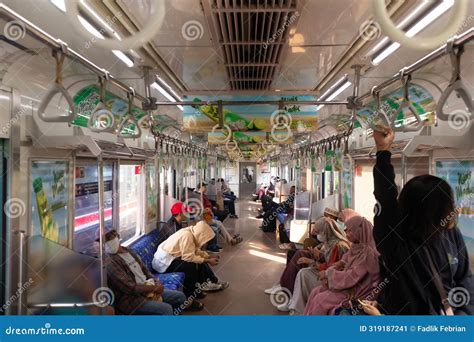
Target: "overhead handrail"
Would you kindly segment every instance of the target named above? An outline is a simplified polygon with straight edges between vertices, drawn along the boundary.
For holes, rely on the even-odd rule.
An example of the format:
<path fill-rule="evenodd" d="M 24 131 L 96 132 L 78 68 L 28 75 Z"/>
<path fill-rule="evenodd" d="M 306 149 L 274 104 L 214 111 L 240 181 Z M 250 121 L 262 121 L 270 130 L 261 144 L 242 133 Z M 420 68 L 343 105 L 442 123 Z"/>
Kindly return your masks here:
<path fill-rule="evenodd" d="M 371 94 L 374 99 L 376 107 L 375 112 L 375 116 L 371 121 L 370 125 L 371 125 L 372 130 L 377 131 L 382 131 L 382 130 L 379 124 L 380 123 L 375 120 L 378 118 L 384 126 L 389 127 L 391 126 L 391 122 L 388 115 L 383 108 L 381 104 L 380 93 L 381 92 L 375 91 L 376 87 L 374 86 L 371 90 Z"/>
<path fill-rule="evenodd" d="M 40 103 L 37 112 L 40 119 L 46 122 L 66 122 L 70 123 L 75 119 L 76 112 L 73 100 L 69 93 L 63 85 L 62 82 L 62 71 L 63 65 L 68 48 L 66 44 L 59 40 L 58 41 L 61 46 L 61 50 L 53 50 L 53 57 L 56 59 L 55 82 L 49 87 L 47 92 Z M 69 110 L 66 115 L 61 115 L 49 116 L 44 113 L 46 109 L 53 97 L 58 94 L 62 94 L 66 100 L 69 107 Z"/>
<path fill-rule="evenodd" d="M 471 120 L 474 119 L 474 104 L 471 96 L 467 88 L 462 81 L 461 76 L 461 70 L 460 66 L 461 62 L 461 56 L 464 51 L 464 46 L 455 47 L 454 44 L 456 37 L 452 37 L 446 45 L 446 49 L 450 57 L 452 68 L 452 76 L 449 85 L 442 94 L 438 102 L 436 110 L 436 114 L 439 119 L 447 122 L 453 114 L 446 114 L 443 109 L 443 108 L 452 92 L 455 91 L 456 95 L 462 99 L 468 110 L 471 114 Z"/>
<path fill-rule="evenodd" d="M 396 112 L 392 115 L 391 122 L 391 127 L 394 132 L 414 132 L 419 130 L 423 128 L 423 121 L 419 115 L 417 109 L 413 105 L 409 99 L 409 84 L 411 80 L 411 74 L 406 74 L 404 68 L 400 72 L 400 79 L 402 83 L 403 87 L 403 97 L 402 102 L 400 106 Z M 396 120 L 399 114 L 403 113 L 404 109 L 408 109 L 413 115 L 416 119 L 417 123 L 415 126 L 404 126 L 402 121 L 402 126 L 396 127 L 395 124 Z"/>
<path fill-rule="evenodd" d="M 119 127 L 118 132 L 118 136 L 124 138 L 131 139 L 135 139 L 140 138 L 142 133 L 139 125 L 133 113 L 133 101 L 135 94 L 134 89 L 131 87 L 131 91 L 127 93 L 128 103 L 128 111 L 126 117 L 122 121 Z M 125 134 L 124 131 L 129 125 L 134 125 L 135 129 L 134 134 Z"/>
<path fill-rule="evenodd" d="M 107 107 L 105 102 L 106 86 L 109 79 L 109 75 L 107 71 L 104 70 L 105 76 L 99 76 L 99 102 L 93 111 L 90 117 L 88 123 L 88 127 L 91 131 L 95 132 L 100 133 L 104 132 L 115 133 L 116 128 L 116 124 L 115 117 L 111 111 Z"/>

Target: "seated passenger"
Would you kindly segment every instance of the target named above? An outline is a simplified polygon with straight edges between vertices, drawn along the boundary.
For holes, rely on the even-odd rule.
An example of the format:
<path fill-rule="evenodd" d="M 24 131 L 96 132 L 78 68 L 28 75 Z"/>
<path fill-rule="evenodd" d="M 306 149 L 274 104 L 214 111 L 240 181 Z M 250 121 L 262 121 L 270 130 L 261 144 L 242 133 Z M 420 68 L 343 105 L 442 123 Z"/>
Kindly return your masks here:
<path fill-rule="evenodd" d="M 323 217 L 316 221 L 310 235 L 316 235 L 321 244 L 316 247 L 297 251 L 291 260 L 287 265 L 281 277 L 280 284 L 264 291 L 268 294 L 273 294 L 283 289 L 294 293 L 295 281 L 300 270 L 307 267 L 313 270 L 317 274 L 339 260 L 349 247 L 349 242 L 344 233 L 340 232 L 334 220 Z M 289 311 L 288 302 L 278 306 L 278 310 L 283 311 Z"/>
<path fill-rule="evenodd" d="M 280 243 L 279 248 L 284 250 L 293 249 L 295 248 L 293 243 L 291 243 L 289 236 L 289 229 L 286 228 L 290 226 L 290 223 L 293 217 L 294 208 L 294 204 L 296 188 L 295 186 L 291 186 L 289 196 L 287 200 L 280 204 L 275 208 L 276 217 L 279 223 L 278 230 L 279 228 L 279 237 Z"/>
<path fill-rule="evenodd" d="M 182 228 L 182 222 L 186 221 L 185 213 L 188 209 L 183 206 L 185 205 L 181 202 L 176 202 L 178 203 L 173 204 L 170 211 L 172 216 L 162 227 L 160 233 L 160 241 L 163 241 L 180 229 Z"/>
<path fill-rule="evenodd" d="M 195 196 L 196 198 L 201 199 L 202 197 L 202 204 L 204 208 L 208 208 L 212 210 L 213 214 L 217 217 L 219 221 L 223 222 L 227 216 L 228 215 L 228 211 L 224 210 L 225 211 L 220 210 L 216 207 L 213 206 L 211 202 L 206 195 L 207 189 L 207 183 L 203 182 L 201 182 L 196 188 L 194 192 L 195 192 Z"/>
<path fill-rule="evenodd" d="M 107 270 L 107 282 L 114 294 L 114 301 L 113 305 L 123 314 L 146 315 L 171 315 L 184 305 L 186 298 L 181 291 L 165 290 L 159 280 L 155 279 L 137 255 L 129 249 L 120 245 L 119 239 L 119 235 L 116 230 L 110 230 L 105 235 L 105 251 L 107 255 L 105 262 Z"/>
<path fill-rule="evenodd" d="M 364 300 L 373 296 L 373 291 L 379 283 L 379 254 L 376 249 L 375 242 L 373 238 L 372 224 L 364 218 L 360 216 L 355 216 L 346 222 L 346 234 L 348 239 L 352 244 L 348 252 L 343 255 L 342 259 L 334 264 L 326 270 L 322 270 L 318 273 L 322 284 L 311 291 L 304 313 L 306 315 L 327 315 L 334 314 L 337 309 L 343 306 L 351 305 L 352 301 L 357 300 Z"/>
<path fill-rule="evenodd" d="M 324 262 L 320 263 L 316 262 L 312 267 L 310 263 L 307 264 L 311 266 L 301 269 L 298 273 L 294 285 L 293 295 L 288 306 L 291 315 L 302 315 L 304 311 L 307 301 L 312 290 L 316 287 L 320 285 L 319 271 L 325 270 L 340 260 L 350 247 L 350 245 L 345 233 L 340 231 L 333 220 L 329 218 L 323 218 L 326 224 L 315 226 L 311 234 L 317 234 L 317 239 L 322 242 L 322 248 L 320 248 L 321 253 L 324 253 Z M 353 214 L 357 215 L 357 213 L 351 209 L 343 209 L 339 216 L 345 220 L 354 216 Z M 309 260 L 301 260 L 300 258 L 299 262 L 304 263 L 309 262 Z"/>
<path fill-rule="evenodd" d="M 214 231 L 217 235 L 222 237 L 226 243 L 233 246 L 238 244 L 243 241 L 242 237 L 238 234 L 231 235 L 223 223 L 218 220 L 214 219 L 210 222 L 211 229 L 212 227 Z M 212 215 L 212 210 L 211 212 L 208 208 L 204 210 L 211 215 Z M 211 251 L 216 251 L 211 249 Z"/>
<path fill-rule="evenodd" d="M 442 179 L 431 175 L 425 175 L 414 177 L 406 183 L 399 195 L 396 188 L 394 168 L 391 164 L 391 145 L 394 139 L 394 132 L 385 128 L 383 132 L 374 131 L 374 137 L 377 149 L 377 160 L 373 171 L 374 181 L 374 194 L 382 209 L 374 218 L 374 237 L 384 265 L 381 273 L 388 278 L 387 286 L 383 288 L 380 300 L 380 309 L 387 314 L 426 315 L 453 314 L 474 315 L 474 281 L 466 245 L 460 230 L 456 227 L 458 211 L 455 206 L 453 191 L 448 183 Z M 453 296 L 449 297 L 450 290 L 460 288 L 466 292 L 465 300 L 453 307 Z"/>
<path fill-rule="evenodd" d="M 196 225 L 181 229 L 159 245 L 152 261 L 152 267 L 157 271 L 161 273 L 172 272 L 181 272 L 185 273 L 185 278 L 183 286 L 183 291 L 188 298 L 192 298 L 196 297 L 201 299 L 205 297 L 205 292 L 223 290 L 229 286 L 229 282 L 219 282 L 209 266 L 216 266 L 219 262 L 219 256 L 211 256 L 200 249 L 213 238 L 215 234 L 209 224 L 212 220 L 212 216 L 207 211 L 203 215 L 203 221 L 199 221 Z"/>

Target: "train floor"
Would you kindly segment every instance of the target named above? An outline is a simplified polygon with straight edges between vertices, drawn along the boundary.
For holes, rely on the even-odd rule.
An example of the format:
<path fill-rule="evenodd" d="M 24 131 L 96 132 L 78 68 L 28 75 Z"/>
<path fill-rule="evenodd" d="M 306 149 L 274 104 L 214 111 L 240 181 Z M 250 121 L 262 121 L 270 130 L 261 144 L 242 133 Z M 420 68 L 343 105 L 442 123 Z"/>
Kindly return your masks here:
<path fill-rule="evenodd" d="M 242 199 L 236 202 L 236 211 L 240 218 L 236 219 L 227 218 L 224 223 L 231 233 L 240 233 L 244 241 L 236 246 L 229 246 L 220 241 L 219 245 L 225 249 L 220 253 L 221 259 L 220 264 L 213 268 L 219 279 L 231 282 L 229 288 L 223 291 L 209 293 L 202 301 L 205 305 L 205 309 L 197 314 L 206 315 L 272 315 L 281 314 L 272 303 L 269 296 L 264 294 L 264 290 L 278 282 L 286 263 L 286 253 L 278 249 L 278 242 L 274 233 L 264 233 L 259 227 L 263 220 L 255 218 L 260 204 L 246 199 Z"/>

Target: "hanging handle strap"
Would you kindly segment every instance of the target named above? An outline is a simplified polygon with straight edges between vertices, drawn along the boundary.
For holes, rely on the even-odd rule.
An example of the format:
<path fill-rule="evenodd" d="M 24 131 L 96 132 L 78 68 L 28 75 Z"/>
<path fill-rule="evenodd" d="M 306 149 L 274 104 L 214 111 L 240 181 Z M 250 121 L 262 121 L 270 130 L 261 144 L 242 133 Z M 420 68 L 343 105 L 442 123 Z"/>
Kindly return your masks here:
<path fill-rule="evenodd" d="M 375 85 L 371 90 L 371 94 L 374 99 L 376 105 L 375 116 L 371 121 L 370 125 L 371 125 L 372 130 L 377 131 L 383 132 L 383 130 L 378 123 L 379 122 L 383 125 L 381 126 L 389 127 L 391 126 L 391 122 L 388 115 L 387 114 L 383 108 L 381 104 L 380 96 L 380 92 L 375 91 Z"/>
<path fill-rule="evenodd" d="M 448 121 L 458 114 L 454 113 L 445 113 L 443 108 L 451 94 L 454 91 L 458 97 L 462 99 L 465 105 L 467 110 L 470 114 L 470 120 L 474 120 L 474 102 L 467 88 L 461 80 L 461 69 L 460 71 L 461 56 L 464 51 L 464 47 L 460 46 L 456 48 L 454 45 L 455 37 L 452 37 L 447 44 L 447 50 L 450 57 L 452 68 L 452 74 L 450 83 L 441 96 L 438 102 L 436 110 L 436 114 L 439 119 L 444 121 Z"/>
<path fill-rule="evenodd" d="M 40 119 L 46 122 L 65 122 L 70 123 L 74 120 L 76 113 L 74 102 L 68 91 L 66 89 L 62 84 L 62 70 L 67 50 L 67 44 L 63 43 L 62 41 L 58 40 L 61 46 L 61 51 L 53 51 L 53 56 L 56 61 L 56 70 L 55 81 L 48 89 L 39 105 L 37 113 Z M 55 115 L 49 116 L 45 114 L 46 109 L 55 95 L 60 94 L 65 98 L 69 108 L 66 115 Z"/>
<path fill-rule="evenodd" d="M 133 100 L 135 95 L 135 91 L 132 87 L 131 90 L 127 95 L 128 99 L 128 113 L 121 123 L 118 132 L 118 136 L 124 138 L 132 139 L 136 139 L 141 137 L 141 129 L 133 113 Z M 134 127 L 133 133 L 129 134 L 128 132 L 130 126 Z"/>
<path fill-rule="evenodd" d="M 95 132 L 100 133 L 104 132 L 115 133 L 116 127 L 116 122 L 115 117 L 111 111 L 107 107 L 105 101 L 106 90 L 107 82 L 109 79 L 109 73 L 104 70 L 104 76 L 99 77 L 99 102 L 93 111 L 89 119 L 88 123 L 88 127 L 91 131 Z"/>
<path fill-rule="evenodd" d="M 409 99 L 409 86 L 411 79 L 411 74 L 405 74 L 405 69 L 400 70 L 400 79 L 402 83 L 403 89 L 403 100 L 400 106 L 396 112 L 392 117 L 391 122 L 391 127 L 394 132 L 414 132 L 418 131 L 423 128 L 423 121 L 419 115 L 417 110 L 413 105 Z M 402 122 L 402 125 L 398 127 L 395 126 L 396 119 L 402 112 L 403 114 L 404 109 L 408 109 L 415 118 L 416 120 L 416 126 L 405 126 Z"/>

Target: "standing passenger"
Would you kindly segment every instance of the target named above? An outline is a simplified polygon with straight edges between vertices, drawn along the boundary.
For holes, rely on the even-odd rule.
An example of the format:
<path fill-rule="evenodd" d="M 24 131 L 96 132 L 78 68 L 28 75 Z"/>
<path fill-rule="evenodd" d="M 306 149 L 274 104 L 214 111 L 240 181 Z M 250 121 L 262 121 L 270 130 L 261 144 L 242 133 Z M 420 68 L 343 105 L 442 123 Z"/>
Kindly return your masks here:
<path fill-rule="evenodd" d="M 408 181 L 398 197 L 394 169 L 391 163 L 391 146 L 394 139 L 394 132 L 388 128 L 382 132 L 374 131 L 374 137 L 377 149 L 377 158 L 373 173 L 374 179 L 374 195 L 380 206 L 380 211 L 374 218 L 374 236 L 384 266 L 383 270 L 388 280 L 388 284 L 383 290 L 379 303 L 383 313 L 402 315 L 474 314 L 474 286 L 466 246 L 460 232 L 456 227 L 456 212 L 453 193 L 448 183 L 440 178 L 430 175 L 417 176 Z M 453 309 L 452 303 L 456 296 L 451 293 L 459 289 L 467 295 L 463 304 Z"/>

